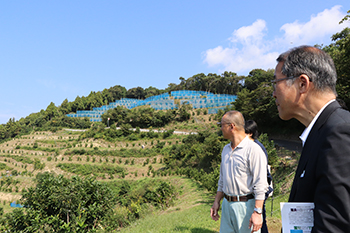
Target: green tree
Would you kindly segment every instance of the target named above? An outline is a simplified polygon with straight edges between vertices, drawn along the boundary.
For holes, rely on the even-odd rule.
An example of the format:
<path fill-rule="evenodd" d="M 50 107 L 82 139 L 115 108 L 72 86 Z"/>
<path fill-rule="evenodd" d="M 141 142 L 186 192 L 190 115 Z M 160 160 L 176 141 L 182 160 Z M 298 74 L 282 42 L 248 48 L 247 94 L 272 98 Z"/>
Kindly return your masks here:
<path fill-rule="evenodd" d="M 72 111 L 75 112 L 78 110 L 84 110 L 85 108 L 84 104 L 82 100 L 79 96 L 77 96 L 73 103 L 72 107 Z"/>
<path fill-rule="evenodd" d="M 263 83 L 269 83 L 273 78 L 274 74 L 274 70 L 270 70 L 266 71 L 261 69 L 255 69 L 251 71 L 250 71 L 249 75 L 244 79 L 244 87 L 251 91 L 257 89 L 260 84 Z"/>
<path fill-rule="evenodd" d="M 120 124 L 129 123 L 131 119 L 127 119 L 131 111 L 131 110 L 128 109 L 123 107 L 124 106 L 116 106 L 118 107 L 109 110 L 102 115 L 102 121 L 106 126 L 108 118 L 110 118 L 109 123 L 110 126 L 114 124 L 115 124 L 118 126 L 122 125 Z"/>
<path fill-rule="evenodd" d="M 180 121 L 184 121 L 190 119 L 191 115 L 188 111 L 192 110 L 192 104 L 191 106 L 188 102 L 184 102 L 181 106 L 180 104 L 178 108 L 179 120 Z"/>
<path fill-rule="evenodd" d="M 135 87 L 137 88 L 132 88 L 127 91 L 126 96 L 127 98 L 144 99 L 145 99 L 145 90 L 141 87 Z"/>
<path fill-rule="evenodd" d="M 5 139 L 12 138 L 23 133 L 26 129 L 24 125 L 17 121 L 15 121 L 15 118 L 10 118 L 8 122 L 4 125 L 1 125 L 0 130 L 0 141 Z"/>
<path fill-rule="evenodd" d="M 221 75 L 223 82 L 222 92 L 215 92 L 217 93 L 221 93 L 232 94 L 236 95 L 242 88 L 241 81 L 242 77 L 237 76 L 237 74 L 232 72 L 228 72 L 226 71 Z"/>
<path fill-rule="evenodd" d="M 338 97 L 344 101 L 348 108 L 350 107 L 350 71 L 349 67 L 350 61 L 350 28 L 346 27 L 341 32 L 337 33 L 332 36 L 332 41 L 335 41 L 329 45 L 324 47 L 323 50 L 330 54 L 334 61 L 337 72 L 338 79 L 337 80 L 337 84 L 336 88 L 338 93 Z M 350 9 L 347 14 L 340 23 L 342 23 L 349 19 Z"/>
<path fill-rule="evenodd" d="M 132 133 L 131 129 L 131 125 L 129 124 L 122 124 L 120 127 L 122 131 L 124 136 L 127 136 L 131 134 Z"/>
<path fill-rule="evenodd" d="M 71 112 L 71 103 L 67 101 L 69 100 L 65 99 L 61 104 L 59 107 L 59 111 L 63 114 L 67 114 Z"/>
<path fill-rule="evenodd" d="M 144 90 L 145 92 L 145 98 L 146 98 L 157 95 L 164 93 L 164 91 L 163 91 L 151 86 L 150 86 Z"/>
<path fill-rule="evenodd" d="M 86 107 L 89 108 L 91 110 L 95 107 L 99 107 L 103 105 L 104 105 L 104 101 L 103 96 L 101 92 L 91 92 L 88 97 L 88 101 L 90 102 L 90 105 Z"/>
<path fill-rule="evenodd" d="M 179 86 L 174 83 L 170 83 L 169 85 L 168 83 L 168 86 L 165 91 L 169 93 L 172 91 L 179 90 L 178 88 L 177 90 L 178 87 Z"/>
<path fill-rule="evenodd" d="M 235 109 L 239 111 L 243 114 L 245 118 L 249 119 L 253 119 L 260 125 L 273 124 L 278 118 L 278 114 L 274 99 L 272 96 L 273 91 L 271 86 L 261 85 L 256 89 L 250 92 L 247 88 L 238 93 L 237 98 L 234 104 Z"/>
<path fill-rule="evenodd" d="M 204 90 L 205 88 L 205 82 L 204 82 L 206 75 L 204 73 L 200 73 L 200 74 L 195 75 L 189 78 L 185 81 L 185 85 L 184 89 L 189 90 Z"/>
<path fill-rule="evenodd" d="M 60 115 L 58 109 L 53 102 L 51 102 L 46 109 L 45 114 L 45 119 L 47 120 L 51 120 L 51 119 Z"/>
<path fill-rule="evenodd" d="M 111 93 L 112 99 L 113 101 L 118 100 L 122 98 L 125 98 L 126 96 L 126 92 L 127 92 L 126 88 L 119 85 L 116 85 L 112 87 L 107 90 Z"/>
<path fill-rule="evenodd" d="M 114 100 L 113 99 L 113 98 L 110 92 L 111 91 L 109 91 L 106 89 L 105 88 L 102 92 L 103 101 L 105 105 L 107 105 Z"/>

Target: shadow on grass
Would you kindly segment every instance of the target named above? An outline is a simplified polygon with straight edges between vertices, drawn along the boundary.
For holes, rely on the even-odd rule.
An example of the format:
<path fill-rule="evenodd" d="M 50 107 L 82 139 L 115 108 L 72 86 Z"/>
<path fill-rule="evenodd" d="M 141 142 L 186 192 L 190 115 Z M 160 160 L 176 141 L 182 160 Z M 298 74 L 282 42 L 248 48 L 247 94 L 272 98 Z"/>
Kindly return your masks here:
<path fill-rule="evenodd" d="M 195 188 L 197 190 L 206 190 L 200 195 L 202 198 L 203 199 L 194 203 L 198 204 L 207 204 L 212 205 L 214 201 L 216 193 L 216 191 L 214 194 L 207 191 L 203 186 L 203 185 L 190 178 L 186 177 L 182 177 L 182 179 L 185 179 L 190 180 L 195 182 L 191 183 L 191 188 Z"/>
<path fill-rule="evenodd" d="M 197 201 L 196 200 L 195 204 L 203 204 L 210 205 L 210 206 L 214 203 L 215 197 L 212 198 L 212 199 Z"/>
<path fill-rule="evenodd" d="M 211 206 L 213 203 L 215 198 L 215 194 L 210 193 L 206 192 L 207 193 L 203 193 L 202 196 L 202 200 L 196 202 L 196 204 L 206 204 Z"/>
<path fill-rule="evenodd" d="M 196 228 L 198 227 L 193 228 L 178 226 L 173 229 L 179 232 L 186 231 L 190 231 L 192 233 L 216 233 L 216 231 L 214 231 L 202 228 Z"/>
<path fill-rule="evenodd" d="M 208 230 L 209 229 L 197 228 L 192 228 L 191 231 L 191 233 L 216 233 L 216 231 Z"/>

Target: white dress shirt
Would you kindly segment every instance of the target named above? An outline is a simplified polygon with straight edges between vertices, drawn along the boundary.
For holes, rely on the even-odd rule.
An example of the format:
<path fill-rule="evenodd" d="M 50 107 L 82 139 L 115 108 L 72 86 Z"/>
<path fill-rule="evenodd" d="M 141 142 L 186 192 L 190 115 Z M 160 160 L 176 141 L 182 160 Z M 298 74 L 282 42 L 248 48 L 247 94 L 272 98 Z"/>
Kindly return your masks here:
<path fill-rule="evenodd" d="M 327 106 L 331 103 L 335 101 L 335 99 L 334 99 L 330 101 L 323 106 L 316 115 L 308 126 L 303 132 L 299 138 L 301 139 L 302 143 L 303 147 L 305 143 L 305 141 L 306 141 L 309 134 L 313 126 L 320 115 Z"/>

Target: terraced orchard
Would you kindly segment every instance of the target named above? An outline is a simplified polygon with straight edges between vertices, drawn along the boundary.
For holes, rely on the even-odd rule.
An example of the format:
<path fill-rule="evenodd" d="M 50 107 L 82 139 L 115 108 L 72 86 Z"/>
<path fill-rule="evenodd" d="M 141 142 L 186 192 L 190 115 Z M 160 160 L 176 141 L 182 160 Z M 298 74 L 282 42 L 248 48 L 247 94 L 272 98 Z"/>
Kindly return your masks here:
<path fill-rule="evenodd" d="M 81 138 L 83 131 L 73 131 L 63 130 L 55 133 L 49 132 L 37 132 L 0 144 L 0 152 L 1 192 L 0 201 L 15 201 L 22 189 L 32 186 L 33 182 L 31 178 L 35 176 L 38 172 L 53 172 L 57 174 L 63 174 L 68 177 L 74 175 L 91 175 L 95 176 L 97 180 L 130 179 L 135 180 L 146 176 L 151 177 L 158 176 L 162 173 L 156 173 L 162 166 L 162 156 L 158 154 L 156 148 L 174 143 L 179 143 L 181 140 L 181 136 L 174 136 L 168 139 L 162 139 L 112 142 L 108 142 L 102 139 Z"/>

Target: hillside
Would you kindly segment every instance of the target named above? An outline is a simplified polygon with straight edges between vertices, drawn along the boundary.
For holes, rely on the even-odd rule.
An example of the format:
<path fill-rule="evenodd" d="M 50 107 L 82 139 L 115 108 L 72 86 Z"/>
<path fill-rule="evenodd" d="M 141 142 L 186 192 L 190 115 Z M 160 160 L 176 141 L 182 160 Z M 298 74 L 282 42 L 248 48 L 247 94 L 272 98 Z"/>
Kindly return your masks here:
<path fill-rule="evenodd" d="M 113 141 L 107 140 L 102 137 L 94 138 L 85 137 L 86 130 L 77 130 L 63 129 L 56 132 L 44 131 L 33 132 L 0 144 L 0 166 L 1 178 L 0 207 L 4 208 L 5 213 L 11 212 L 14 208 L 9 207 L 10 203 L 20 200 L 22 190 L 35 186 L 35 177 L 38 173 L 47 172 L 64 175 L 66 177 L 93 175 L 98 181 L 112 184 L 121 180 L 132 181 L 141 181 L 145 179 L 159 179 L 172 183 L 178 192 L 178 196 L 174 204 L 166 208 L 151 210 L 152 215 L 147 211 L 141 215 L 139 220 L 123 230 L 123 232 L 143 232 L 138 230 L 134 231 L 133 228 L 141 229 L 150 228 L 152 232 L 169 232 L 173 231 L 192 232 L 217 232 L 220 224 L 211 220 L 209 214 L 213 199 L 213 195 L 197 182 L 184 176 L 166 170 L 165 158 L 160 147 L 167 149 L 174 145 L 180 145 L 187 136 L 182 134 L 172 134 L 164 139 L 164 132 L 153 138 L 140 138 L 131 141 L 125 138 L 117 138 Z M 279 201 L 285 200 L 288 193 L 297 155 L 280 148 L 278 152 L 281 159 L 279 163 L 284 165 L 272 170 L 275 177 L 276 197 L 273 202 L 271 197 L 267 203 L 267 212 L 269 219 L 270 232 L 277 232 L 280 224 L 279 215 Z M 164 131 L 171 130 L 186 132 L 208 131 L 216 132 L 218 129 L 212 115 L 205 115 L 192 111 L 190 120 L 184 122 L 171 124 L 159 129 Z M 158 227 L 165 221 L 170 223 L 164 228 Z M 188 218 L 192 215 L 198 215 L 198 220 Z M 175 225 L 171 225 L 171 221 L 176 221 Z"/>

